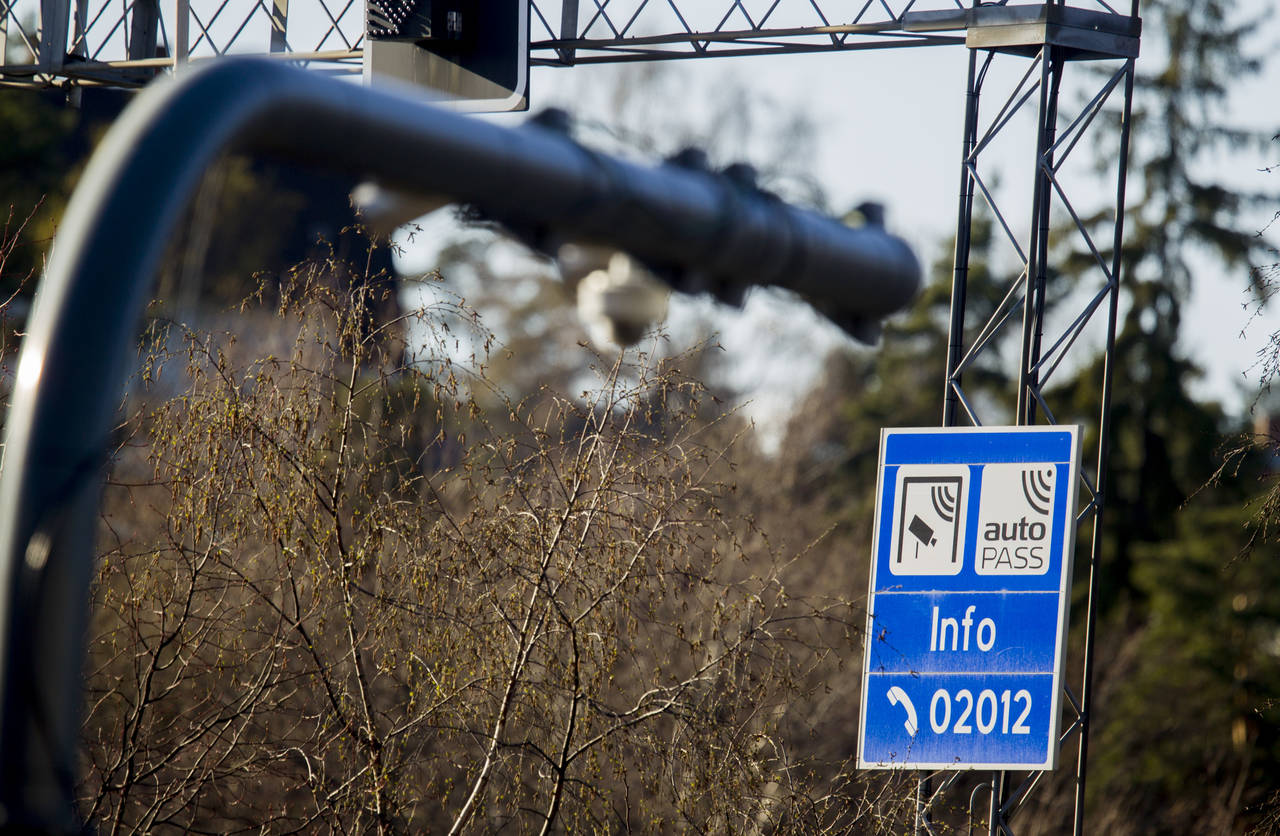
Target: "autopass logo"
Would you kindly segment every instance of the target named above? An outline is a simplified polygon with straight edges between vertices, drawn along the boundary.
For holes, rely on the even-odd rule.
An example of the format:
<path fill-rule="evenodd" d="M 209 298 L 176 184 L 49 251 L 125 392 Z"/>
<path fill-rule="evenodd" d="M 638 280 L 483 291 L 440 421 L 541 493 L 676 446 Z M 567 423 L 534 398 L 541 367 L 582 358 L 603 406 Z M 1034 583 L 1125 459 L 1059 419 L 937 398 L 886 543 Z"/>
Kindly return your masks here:
<path fill-rule="evenodd" d="M 982 491 L 976 536 L 975 569 L 979 575 L 1040 575 L 1048 571 L 1057 471 L 1051 463 L 986 464 L 982 476 Z"/>
<path fill-rule="evenodd" d="M 963 569 L 963 547 L 965 540 L 966 503 L 969 470 L 967 465 L 903 465 L 898 472 L 889 571 L 895 575 L 956 575 Z"/>

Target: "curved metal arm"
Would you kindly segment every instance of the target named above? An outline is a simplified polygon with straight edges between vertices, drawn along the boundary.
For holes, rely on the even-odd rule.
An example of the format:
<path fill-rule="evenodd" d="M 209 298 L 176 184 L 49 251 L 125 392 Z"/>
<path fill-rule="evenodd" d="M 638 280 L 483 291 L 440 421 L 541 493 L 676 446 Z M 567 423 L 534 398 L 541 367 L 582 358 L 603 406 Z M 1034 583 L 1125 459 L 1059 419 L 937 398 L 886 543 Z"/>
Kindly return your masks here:
<path fill-rule="evenodd" d="M 46 831 L 75 831 L 74 789 L 88 600 L 101 472 L 112 422 L 148 288 L 185 203 L 214 157 L 231 150 L 265 153 L 377 180 L 408 190 L 470 202 L 506 223 L 570 240 L 610 244 L 656 266 L 720 277 L 721 282 L 783 284 L 854 317 L 877 318 L 907 304 L 919 284 L 919 266 L 906 245 L 873 226 L 855 230 L 732 184 L 717 175 L 670 165 L 646 168 L 589 152 L 562 134 L 534 125 L 509 129 L 429 108 L 409 100 L 263 61 L 227 60 L 143 92 L 108 135 L 87 169 L 66 213 L 30 320 L 7 424 L 0 502 L 0 823 Z"/>

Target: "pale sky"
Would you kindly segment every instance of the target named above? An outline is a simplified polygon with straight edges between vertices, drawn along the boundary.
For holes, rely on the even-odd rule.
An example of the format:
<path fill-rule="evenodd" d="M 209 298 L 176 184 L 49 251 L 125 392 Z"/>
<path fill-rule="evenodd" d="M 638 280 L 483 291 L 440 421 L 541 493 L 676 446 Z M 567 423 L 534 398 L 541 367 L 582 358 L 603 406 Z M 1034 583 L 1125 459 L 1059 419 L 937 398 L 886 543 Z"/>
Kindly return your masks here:
<path fill-rule="evenodd" d="M 720 79 L 730 78 L 774 101 L 803 111 L 819 128 L 813 172 L 827 190 L 837 209 L 870 198 L 887 204 L 891 228 L 912 243 L 926 265 L 941 253 L 941 245 L 955 230 L 967 49 L 948 46 L 796 56 L 729 58 L 672 62 L 669 69 L 687 82 L 688 94 L 669 106 L 695 111 L 712 107 L 703 97 L 714 96 Z M 1253 389 L 1241 376 L 1270 331 L 1280 327 L 1280 315 L 1273 311 L 1239 337 L 1251 314 L 1242 307 L 1248 300 L 1244 275 L 1226 275 L 1208 261 L 1188 309 L 1185 344 L 1209 373 L 1197 393 L 1222 399 L 1235 410 L 1244 409 Z M 628 68 L 611 67 L 535 68 L 531 80 L 532 107 L 567 104 L 581 118 L 608 118 L 592 111 L 591 87 L 611 88 Z M 1030 174 L 1034 141 L 1029 118 L 1016 123 L 998 155 L 1004 170 L 999 201 L 1020 235 L 1025 227 L 1031 191 L 1018 183 Z M 1229 119 L 1273 133 L 1280 131 L 1280 67 L 1273 61 L 1264 76 L 1235 86 Z M 1240 153 L 1206 161 L 1206 168 L 1227 182 L 1254 189 L 1280 189 L 1280 172 L 1266 176 L 1257 169 L 1280 161 L 1280 141 L 1264 152 Z M 1280 41 L 1280 26 L 1274 23 L 1253 44 L 1264 52 Z M 1080 205 L 1089 209 L 1091 187 L 1081 175 Z M 985 106 L 994 107 L 994 90 L 1003 89 L 992 74 Z M 1271 213 L 1260 210 L 1248 226 L 1261 228 Z M 1263 7 L 1261 0 L 1239 4 L 1242 9 Z"/>
<path fill-rule="evenodd" d="M 954 233 L 967 50 L 960 45 L 795 56 L 722 58 L 671 62 L 664 67 L 681 79 L 668 101 L 654 104 L 655 109 L 675 109 L 691 122 L 715 112 L 725 78 L 780 105 L 779 111 L 799 110 L 816 126 L 807 169 L 824 186 L 835 208 L 843 208 L 871 198 L 887 205 L 891 228 L 912 243 L 926 265 L 942 253 L 941 244 Z M 1209 260 L 1189 304 L 1190 320 L 1184 330 L 1186 346 L 1208 373 L 1197 394 L 1219 398 L 1236 410 L 1245 408 L 1254 387 L 1242 376 L 1270 332 L 1280 328 L 1280 310 L 1251 323 L 1244 339 L 1238 333 L 1251 322 L 1244 275 L 1225 275 Z M 533 69 L 531 80 L 532 106 L 563 105 L 585 119 L 606 120 L 607 95 L 591 94 L 616 88 L 618 75 L 636 69 L 617 66 Z M 1024 231 L 1031 189 L 1020 181 L 1030 177 L 1034 144 L 1028 119 L 1020 119 L 996 156 L 1002 165 L 1000 200 L 1018 234 Z M 1280 130 L 1280 62 L 1272 62 L 1263 76 L 1238 83 L 1233 91 L 1230 119 L 1274 134 Z M 1280 162 L 1279 141 L 1263 151 L 1225 155 L 1204 162 L 1207 171 L 1244 189 L 1280 189 L 1280 170 L 1267 176 L 1257 169 Z M 323 30 L 326 19 L 310 0 L 297 0 L 295 36 L 305 43 L 308 19 Z M 1280 22 L 1273 17 L 1251 45 L 1260 53 L 1274 53 L 1280 44 Z M 1271 8 L 1272 0 L 1241 0 L 1236 6 L 1244 16 Z M 264 49 L 266 28 L 243 35 L 241 49 Z M 18 17 L 33 16 L 37 0 L 15 0 Z M 1272 212 L 1261 208 L 1245 227 L 1261 228 Z M 987 103 L 998 86 L 999 70 L 988 84 Z M 1086 183 L 1078 200 L 1085 209 L 1091 204 Z M 755 325 L 739 323 L 748 343 Z M 768 325 L 783 339 L 786 323 Z M 769 317 L 769 305 L 757 305 L 760 317 Z M 819 343 L 832 345 L 837 338 L 828 333 Z M 354 13 L 348 22 L 358 28 L 360 17 Z M 1144 45 L 1144 61 L 1156 50 Z"/>

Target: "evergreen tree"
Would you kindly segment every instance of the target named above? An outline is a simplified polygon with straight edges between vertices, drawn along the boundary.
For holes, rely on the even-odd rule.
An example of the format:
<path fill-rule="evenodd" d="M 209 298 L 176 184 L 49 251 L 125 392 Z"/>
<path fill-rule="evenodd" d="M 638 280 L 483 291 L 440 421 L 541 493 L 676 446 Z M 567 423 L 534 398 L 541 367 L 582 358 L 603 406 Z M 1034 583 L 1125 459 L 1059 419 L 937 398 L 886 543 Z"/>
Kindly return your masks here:
<path fill-rule="evenodd" d="M 1122 597 L 1134 591 L 1132 576 L 1135 546 L 1168 537 L 1168 518 L 1214 472 L 1213 455 L 1224 427 L 1220 407 L 1196 402 L 1188 387 L 1201 372 L 1180 342 L 1182 317 L 1195 275 L 1194 258 L 1208 252 L 1224 272 L 1237 274 L 1243 284 L 1264 251 L 1261 240 L 1243 219 L 1244 212 L 1267 195 L 1241 193 L 1205 174 L 1202 163 L 1209 154 L 1259 141 L 1263 136 L 1224 123 L 1224 111 L 1230 84 L 1259 70 L 1261 62 L 1247 50 L 1257 20 L 1241 20 L 1230 3 L 1219 0 L 1155 0 L 1144 5 L 1144 56 L 1136 72 L 1128 201 L 1122 257 L 1122 312 L 1116 337 L 1111 474 L 1106 513 L 1107 533 L 1105 595 Z M 1070 385 L 1080 417 L 1090 422 L 1098 414 L 1102 358 Z M 1063 258 L 1068 270 L 1079 268 L 1090 258 L 1086 252 Z"/>
<path fill-rule="evenodd" d="M 74 133 L 74 114 L 47 95 L 24 90 L 0 90 L 0 204 L 0 291 L 6 299 L 22 286 L 30 293 L 32 280 L 67 195 L 66 175 L 73 152 L 69 147 Z"/>
<path fill-rule="evenodd" d="M 1180 341 L 1182 320 L 1198 262 L 1206 252 L 1244 286 L 1263 249 L 1243 213 L 1264 196 L 1237 192 L 1204 173 L 1206 156 L 1258 139 L 1222 123 L 1229 84 L 1259 68 L 1245 49 L 1254 21 L 1238 21 L 1229 3 L 1160 0 L 1144 5 L 1144 56 L 1137 76 L 1120 317 L 1116 342 L 1110 471 L 1106 503 L 1097 673 L 1091 750 L 1089 828 L 1093 833 L 1239 832 L 1261 821 L 1259 804 L 1280 776 L 1279 719 L 1267 700 L 1279 685 L 1267 672 L 1278 616 L 1255 592 L 1280 582 L 1280 570 L 1267 562 L 1231 563 L 1248 541 L 1244 509 L 1260 466 L 1255 456 L 1243 461 L 1239 480 L 1203 487 L 1216 470 L 1222 435 L 1233 428 L 1219 404 L 1197 402 L 1188 388 L 1200 371 Z M 887 329 L 882 350 L 875 358 L 848 362 L 827 394 L 840 390 L 841 426 L 832 430 L 846 460 L 841 476 L 825 485 L 835 495 L 854 490 L 867 499 L 846 512 L 868 518 L 879 427 L 938 423 L 950 288 L 950 264 L 943 264 L 913 311 Z M 1101 356 L 1049 394 L 1058 418 L 1096 428 L 1103 367 Z M 1066 771 L 1034 794 L 1016 826 L 1019 833 L 1061 833 L 1075 787 Z M 970 322 L 981 322 L 1008 283 L 989 274 L 982 229 L 975 230 L 969 288 Z M 996 406 L 1012 392 L 998 352 L 991 365 L 966 370 L 965 391 Z M 1054 256 L 1066 285 L 1073 273 L 1095 263 L 1093 255 L 1059 250 Z M 1084 619 L 1076 617 L 1074 642 L 1080 643 Z M 1100 212 L 1099 226 L 1113 218 Z"/>
<path fill-rule="evenodd" d="M 1165 539 L 1135 546 L 1133 583 L 1146 602 L 1144 622 L 1121 640 L 1103 692 L 1111 695 L 1101 708 L 1091 758 L 1093 825 L 1106 825 L 1107 832 L 1156 833 L 1232 833 L 1258 826 L 1280 774 L 1280 676 L 1275 665 L 1277 636 L 1280 632 L 1280 604 L 1266 592 L 1280 584 L 1280 567 L 1265 559 L 1229 560 L 1245 543 L 1241 492 L 1235 492 L 1236 502 L 1195 503 L 1175 515 Z"/>
<path fill-rule="evenodd" d="M 1232 562 L 1248 544 L 1244 508 L 1260 463 L 1252 453 L 1241 460 L 1236 479 L 1207 484 L 1217 469 L 1223 433 L 1234 430 L 1220 405 L 1196 401 L 1188 387 L 1201 371 L 1180 341 L 1184 308 L 1203 255 L 1245 287 L 1265 249 L 1243 214 L 1266 195 L 1241 193 L 1207 175 L 1202 162 L 1210 155 L 1264 138 L 1224 123 L 1228 86 L 1259 69 L 1259 60 L 1247 51 L 1257 21 L 1240 19 L 1229 2 L 1160 0 L 1144 5 L 1144 56 L 1136 76 L 1129 196 L 1122 256 L 1122 309 L 1115 342 L 1111 448 L 1100 584 L 1098 647 L 1089 786 L 1091 824 L 1113 833 L 1240 832 L 1258 821 L 1257 804 L 1280 775 L 1280 757 L 1275 743 L 1280 720 L 1265 698 L 1278 686 L 1259 661 L 1271 653 L 1277 615 L 1255 593 L 1280 581 L 1273 564 Z M 1102 363 L 1102 357 L 1063 388 L 1083 421 L 1098 415 Z"/>

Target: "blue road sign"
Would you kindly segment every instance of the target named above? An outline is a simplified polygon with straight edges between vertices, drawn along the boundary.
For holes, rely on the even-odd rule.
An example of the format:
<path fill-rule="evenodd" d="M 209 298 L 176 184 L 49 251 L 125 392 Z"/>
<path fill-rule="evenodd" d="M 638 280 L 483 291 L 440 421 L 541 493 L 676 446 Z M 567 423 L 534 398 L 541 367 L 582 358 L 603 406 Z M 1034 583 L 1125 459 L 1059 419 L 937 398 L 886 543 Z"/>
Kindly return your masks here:
<path fill-rule="evenodd" d="M 1051 769 L 1057 767 L 1062 666 L 1075 528 L 1080 435 L 1078 426 L 883 429 L 871 569 L 859 741 L 860 768 L 960 769 Z"/>

